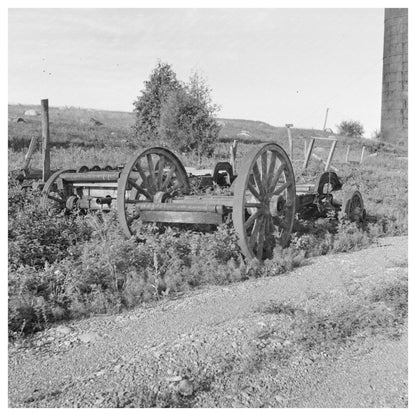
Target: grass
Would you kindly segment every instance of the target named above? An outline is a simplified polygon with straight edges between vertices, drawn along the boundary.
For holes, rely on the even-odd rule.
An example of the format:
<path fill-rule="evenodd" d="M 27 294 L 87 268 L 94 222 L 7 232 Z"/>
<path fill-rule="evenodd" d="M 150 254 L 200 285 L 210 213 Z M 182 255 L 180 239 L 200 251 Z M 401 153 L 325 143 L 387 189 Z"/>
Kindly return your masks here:
<path fill-rule="evenodd" d="M 309 257 L 335 252 L 355 250 L 367 246 L 378 236 L 407 234 L 407 162 L 394 156 L 403 150 L 380 146 L 377 157 L 368 158 L 360 167 L 342 164 L 342 151 L 348 143 L 341 140 L 334 162 L 345 185 L 344 191 L 358 187 L 363 195 L 367 211 L 372 219 L 364 231 L 347 222 L 338 223 L 326 217 L 314 222 L 297 221 L 289 248 L 275 250 L 274 257 L 261 265 L 255 262 L 247 264 L 241 257 L 233 230 L 224 226 L 210 234 L 190 230 L 167 229 L 164 233 L 152 226 L 143 226 L 141 237 L 127 240 L 119 232 L 116 219 L 111 216 L 102 220 L 95 216 L 49 218 L 38 206 L 40 194 L 29 192 L 25 194 L 9 181 L 9 328 L 11 337 L 40 330 L 50 323 L 100 313 L 111 313 L 192 289 L 201 285 L 227 283 L 284 272 L 300 265 Z M 133 114 L 71 108 L 50 108 L 52 143 L 52 169 L 83 166 L 124 164 L 136 153 L 155 143 L 140 142 L 132 136 Z M 251 133 L 237 148 L 237 170 L 244 155 L 253 148 L 254 142 L 273 140 L 287 148 L 285 128 L 275 128 L 265 123 L 240 120 L 220 120 L 224 125 L 213 159 L 203 158 L 203 167 L 212 167 L 215 160 L 228 160 L 228 143 L 243 130 Z M 21 167 L 30 137 L 40 134 L 40 117 L 26 117 L 26 124 L 12 121 L 33 106 L 9 106 L 9 171 Z M 303 140 L 300 135 L 308 136 L 316 133 L 306 130 L 294 130 L 295 144 L 294 165 L 297 183 L 314 182 L 323 169 L 319 162 L 312 160 L 307 171 L 302 173 L 300 160 L 303 153 Z M 352 157 L 360 154 L 362 141 L 354 139 L 350 141 Z M 196 155 L 179 155 L 185 166 L 196 166 Z M 34 154 L 32 166 L 41 167 L 40 151 Z M 91 122 L 91 118 L 101 121 L 103 125 L 98 127 Z M 329 150 L 325 141 L 319 151 L 324 153 Z"/>

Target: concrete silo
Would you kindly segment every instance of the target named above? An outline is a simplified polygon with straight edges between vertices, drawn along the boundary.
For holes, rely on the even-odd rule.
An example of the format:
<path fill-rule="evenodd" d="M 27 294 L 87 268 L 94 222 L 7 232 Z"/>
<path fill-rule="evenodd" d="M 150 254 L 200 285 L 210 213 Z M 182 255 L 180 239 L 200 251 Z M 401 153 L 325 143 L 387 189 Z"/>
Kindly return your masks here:
<path fill-rule="evenodd" d="M 407 144 L 408 130 L 408 9 L 400 8 L 387 8 L 385 11 L 384 34 L 383 69 L 382 100 L 381 123 L 381 140 L 390 142 Z"/>

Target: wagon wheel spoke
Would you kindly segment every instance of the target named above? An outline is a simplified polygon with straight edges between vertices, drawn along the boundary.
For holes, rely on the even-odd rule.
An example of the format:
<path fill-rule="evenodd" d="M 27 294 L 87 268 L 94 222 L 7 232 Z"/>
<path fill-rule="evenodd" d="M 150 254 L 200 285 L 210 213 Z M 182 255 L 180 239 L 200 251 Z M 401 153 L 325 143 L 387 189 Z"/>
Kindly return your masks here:
<path fill-rule="evenodd" d="M 276 195 L 276 196 L 280 194 L 286 189 L 293 184 L 289 183 L 291 182 L 286 182 L 280 186 L 275 190 L 273 191 L 272 195 Z"/>
<path fill-rule="evenodd" d="M 279 179 L 283 172 L 286 167 L 286 163 L 282 163 L 279 167 L 278 169 L 271 180 L 270 185 L 268 189 L 268 192 L 273 192 L 277 184 Z"/>
<path fill-rule="evenodd" d="M 275 169 L 277 159 L 277 155 L 275 152 L 271 152 L 271 158 L 269 168 L 267 175 L 267 182 L 265 186 L 267 191 L 271 190 L 270 189 L 270 186 L 273 178 L 273 174 Z"/>
<path fill-rule="evenodd" d="M 168 186 L 172 179 L 176 169 L 175 166 L 171 166 L 166 178 L 165 179 L 162 185 L 161 189 L 162 191 L 166 191 Z"/>
<path fill-rule="evenodd" d="M 258 210 L 253 214 L 246 220 L 244 224 L 246 229 L 248 229 L 253 223 L 261 214 L 262 213 Z"/>
<path fill-rule="evenodd" d="M 140 164 L 140 160 L 138 160 L 133 169 L 133 170 L 137 170 L 137 173 L 138 171 L 140 175 L 142 179 L 142 181 L 144 186 L 147 186 L 147 178 L 145 173 L 141 167 Z"/>
<path fill-rule="evenodd" d="M 268 190 L 267 189 L 267 184 L 268 180 L 267 173 L 267 152 L 263 152 L 261 156 L 262 182 L 262 186 L 264 191 Z"/>
<path fill-rule="evenodd" d="M 159 191 L 162 187 L 163 173 L 164 172 L 165 160 L 164 156 L 160 156 L 160 158 L 158 164 L 157 184 L 157 188 Z"/>
<path fill-rule="evenodd" d="M 136 183 L 133 179 L 129 178 L 128 179 L 128 183 L 133 187 L 140 193 L 145 196 L 146 196 L 147 199 L 151 200 L 151 196 L 150 195 L 146 190 Z"/>
<path fill-rule="evenodd" d="M 156 179 L 155 172 L 152 155 L 151 153 L 150 153 L 146 155 L 148 167 L 149 167 L 149 172 L 150 176 L 149 176 L 151 183 L 152 188 L 156 188 Z"/>
<path fill-rule="evenodd" d="M 253 171 L 255 182 L 260 193 L 260 194 L 264 194 L 265 193 L 263 187 L 260 173 L 258 167 L 257 163 L 254 163 L 253 167 Z"/>
<path fill-rule="evenodd" d="M 261 199 L 260 195 L 259 194 L 252 183 L 251 184 L 249 180 L 248 187 L 248 189 L 256 199 L 260 201 Z"/>
<path fill-rule="evenodd" d="M 257 257 L 260 260 L 264 259 L 263 258 L 263 251 L 265 239 L 265 227 L 267 219 L 268 218 L 264 217 L 263 216 L 261 224 L 259 228 L 258 236 Z"/>
<path fill-rule="evenodd" d="M 61 204 L 65 204 L 65 201 L 63 199 L 59 198 L 57 198 L 57 197 L 50 194 L 48 194 L 47 197 L 52 200 Z"/>
<path fill-rule="evenodd" d="M 249 238 L 249 244 L 252 249 L 253 249 L 255 244 L 257 240 L 259 228 L 260 228 L 261 218 L 259 218 L 255 220 L 254 226 L 251 232 L 251 234 Z"/>

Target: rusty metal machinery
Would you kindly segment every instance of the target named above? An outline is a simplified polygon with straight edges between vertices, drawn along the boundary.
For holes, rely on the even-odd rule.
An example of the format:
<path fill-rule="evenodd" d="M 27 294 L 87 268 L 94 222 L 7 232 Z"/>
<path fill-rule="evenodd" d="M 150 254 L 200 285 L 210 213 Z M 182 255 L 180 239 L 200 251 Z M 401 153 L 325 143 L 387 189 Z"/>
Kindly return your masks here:
<path fill-rule="evenodd" d="M 242 252 L 248 258 L 257 258 L 261 260 L 272 257 L 274 247 L 288 245 L 296 214 L 312 213 L 322 216 L 329 211 L 343 212 L 353 221 L 363 221 L 365 214 L 364 205 L 360 194 L 357 190 L 342 202 L 336 201 L 332 194 L 343 186 L 335 172 L 323 172 L 316 185 L 296 185 L 291 161 L 283 148 L 276 144 L 270 143 L 255 148 L 244 156 L 237 178 L 229 162 L 219 162 L 212 172 L 187 172 L 179 159 L 168 149 L 161 147 L 149 148 L 131 159 L 122 169 L 107 167 L 102 169 L 81 167 L 77 170 L 61 170 L 53 173 L 43 187 L 42 205 L 52 213 L 79 210 L 105 211 L 116 210 L 121 228 L 128 237 L 133 235 L 138 224 L 145 222 L 187 224 L 219 224 L 232 221 L 238 236 Z M 192 188 L 199 188 L 213 185 L 228 188 L 228 192 L 220 195 L 192 194 Z"/>

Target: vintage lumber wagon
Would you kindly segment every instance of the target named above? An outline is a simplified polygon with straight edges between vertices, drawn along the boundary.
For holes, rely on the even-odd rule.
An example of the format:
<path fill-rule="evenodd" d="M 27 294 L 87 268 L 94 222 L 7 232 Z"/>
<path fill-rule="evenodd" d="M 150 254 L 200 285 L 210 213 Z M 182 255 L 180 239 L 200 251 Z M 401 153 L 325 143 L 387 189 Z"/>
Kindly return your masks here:
<path fill-rule="evenodd" d="M 327 171 L 322 174 L 316 184 L 297 185 L 291 161 L 282 147 L 272 142 L 257 147 L 247 153 L 240 164 L 239 173 L 235 176 L 229 162 L 219 162 L 212 173 L 198 175 L 186 170 L 180 160 L 168 149 L 161 147 L 152 147 L 135 156 L 122 168 L 90 169 L 83 167 L 77 170 L 60 170 L 53 173 L 44 185 L 42 205 L 52 212 L 94 210 L 108 211 L 116 210 L 121 228 L 128 237 L 134 234 L 136 226 L 141 222 L 177 224 L 219 224 L 231 221 L 238 235 L 242 252 L 248 258 L 266 259 L 271 257 L 275 245 L 286 246 L 289 241 L 296 214 L 325 215 L 332 210 L 336 215 L 344 213 L 350 220 L 360 222 L 364 220 L 365 212 L 363 201 L 359 191 L 352 192 L 341 201 L 335 199 L 333 193 L 343 187 L 335 172 Z M 192 182 L 195 178 L 200 182 L 215 183 L 225 189 L 222 195 L 209 195 L 196 192 Z"/>

